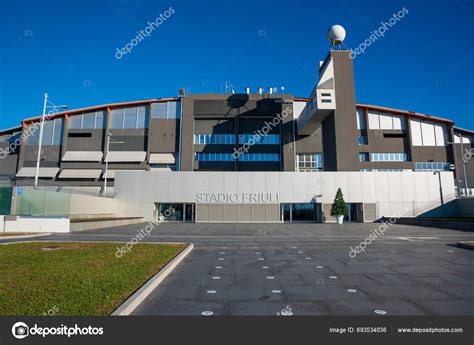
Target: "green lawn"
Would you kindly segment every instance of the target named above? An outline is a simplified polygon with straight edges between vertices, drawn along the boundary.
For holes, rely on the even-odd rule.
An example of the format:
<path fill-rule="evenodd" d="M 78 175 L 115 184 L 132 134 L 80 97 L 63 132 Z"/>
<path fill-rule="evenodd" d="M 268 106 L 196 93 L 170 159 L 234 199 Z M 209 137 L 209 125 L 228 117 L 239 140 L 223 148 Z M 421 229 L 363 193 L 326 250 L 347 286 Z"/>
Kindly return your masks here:
<path fill-rule="evenodd" d="M 108 315 L 149 279 L 186 247 L 186 245 L 150 244 L 136 244 L 129 253 L 117 258 L 115 254 L 118 246 L 122 247 L 125 243 L 90 243 L 68 242 L 36 242 L 18 244 L 0 245 L 0 315 L 43 315 L 53 311 L 55 315 Z"/>

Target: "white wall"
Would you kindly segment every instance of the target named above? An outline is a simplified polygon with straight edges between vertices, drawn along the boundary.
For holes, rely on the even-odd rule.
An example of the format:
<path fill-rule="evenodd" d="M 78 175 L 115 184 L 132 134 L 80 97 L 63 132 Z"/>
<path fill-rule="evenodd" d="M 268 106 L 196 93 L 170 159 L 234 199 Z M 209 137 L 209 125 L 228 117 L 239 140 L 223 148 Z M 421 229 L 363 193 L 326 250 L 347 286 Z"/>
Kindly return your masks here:
<path fill-rule="evenodd" d="M 65 218 L 34 217 L 17 217 L 16 220 L 11 220 L 5 221 L 5 232 L 30 232 L 53 233 L 65 233 L 69 232 L 69 227 L 70 223 L 69 219 Z"/>
<path fill-rule="evenodd" d="M 444 202 L 454 199 L 454 181 L 452 172 L 443 172 L 436 174 L 429 172 L 315 172 L 308 173 L 298 172 L 136 172 L 122 171 L 117 173 L 115 182 L 117 213 L 124 216 L 139 216 L 152 219 L 154 202 L 196 203 L 196 193 L 278 193 L 280 203 L 302 203 L 315 202 L 327 204 L 332 203 L 337 189 L 341 188 L 346 202 L 377 204 L 377 217 L 390 216 L 399 209 L 407 208 L 407 216 L 420 214 L 441 204 L 441 190 Z"/>

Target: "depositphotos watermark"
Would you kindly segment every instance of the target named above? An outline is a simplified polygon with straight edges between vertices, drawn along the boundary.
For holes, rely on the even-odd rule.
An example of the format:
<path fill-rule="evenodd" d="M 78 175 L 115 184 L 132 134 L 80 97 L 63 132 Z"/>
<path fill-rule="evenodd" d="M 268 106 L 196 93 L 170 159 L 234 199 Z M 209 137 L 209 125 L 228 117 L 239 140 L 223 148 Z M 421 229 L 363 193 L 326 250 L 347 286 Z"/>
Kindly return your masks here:
<path fill-rule="evenodd" d="M 350 247 L 349 256 L 354 259 L 359 253 L 364 252 L 367 247 L 374 241 L 380 237 L 382 237 L 389 228 L 398 221 L 399 218 L 406 214 L 409 208 L 404 207 L 403 209 L 396 212 L 394 216 L 390 217 L 388 222 L 382 221 L 382 224 L 378 228 L 373 230 L 367 238 L 354 248 Z"/>
<path fill-rule="evenodd" d="M 158 28 L 162 24 L 176 12 L 174 8 L 170 5 L 169 9 L 160 14 L 155 20 L 146 22 L 148 24 L 143 30 L 137 31 L 137 35 L 120 49 L 116 47 L 116 53 L 115 55 L 116 59 L 122 59 L 125 54 L 131 53 L 134 47 L 136 46 L 146 38 L 151 36 L 154 30 Z"/>
<path fill-rule="evenodd" d="M 474 154 L 474 148 L 469 148 L 471 149 L 465 149 L 465 152 L 463 156 L 464 158 L 464 163 L 467 164 Z"/>
<path fill-rule="evenodd" d="M 72 336 L 100 336 L 104 334 L 103 327 L 92 327 L 94 326 L 81 327 L 76 324 L 71 327 L 62 324 L 58 327 L 41 327 L 36 324 L 30 328 L 25 322 L 16 322 L 12 327 L 11 331 L 13 336 L 17 339 L 23 339 L 29 336 L 34 336 L 36 335 L 44 337 L 52 335 L 53 336 L 67 336 L 68 338 Z"/>
<path fill-rule="evenodd" d="M 12 141 L 9 141 L 9 145 L 5 148 L 0 148 L 0 160 L 5 158 L 9 155 L 16 151 L 19 146 L 23 143 L 27 141 L 30 137 L 34 136 L 37 131 L 40 130 L 41 125 L 41 121 L 27 126 L 21 133 L 20 135 L 12 137 Z M 45 115 L 44 119 L 44 123 L 52 118 L 51 117 L 57 113 L 57 111 L 50 111 Z"/>
<path fill-rule="evenodd" d="M 138 230 L 136 235 L 122 247 L 117 247 L 115 254 L 117 258 L 120 258 L 131 251 L 134 246 L 135 245 L 150 235 L 155 228 L 157 226 L 165 220 L 165 217 L 168 218 L 176 212 L 175 208 L 172 206 L 165 210 L 161 216 L 155 221 L 149 221 L 145 228 Z"/>
<path fill-rule="evenodd" d="M 115 254 L 117 258 L 120 258 L 131 251 L 134 246 L 135 245 L 142 240 L 147 237 L 150 236 L 151 233 L 160 222 L 158 221 L 149 221 L 145 228 L 138 230 L 136 235 L 122 247 L 119 247 L 115 248 L 117 249 Z"/>
<path fill-rule="evenodd" d="M 266 136 L 271 130 L 279 125 L 288 115 L 292 113 L 292 109 L 290 107 L 286 107 L 288 108 L 275 116 L 272 121 L 264 121 L 265 125 L 261 129 L 256 131 L 252 137 L 245 143 L 237 149 L 234 148 L 233 159 L 237 159 L 243 154 L 247 153 L 252 146 L 261 142 L 262 138 Z"/>
<path fill-rule="evenodd" d="M 386 22 L 381 22 L 381 26 L 375 30 L 370 33 L 369 37 L 360 44 L 357 48 L 353 49 L 351 47 L 350 59 L 356 59 L 357 55 L 364 54 L 367 48 L 372 45 L 372 43 L 376 42 L 379 38 L 384 37 L 385 33 L 387 32 L 403 18 L 409 13 L 408 8 L 404 7 L 396 13 L 393 13 L 392 17 Z"/>

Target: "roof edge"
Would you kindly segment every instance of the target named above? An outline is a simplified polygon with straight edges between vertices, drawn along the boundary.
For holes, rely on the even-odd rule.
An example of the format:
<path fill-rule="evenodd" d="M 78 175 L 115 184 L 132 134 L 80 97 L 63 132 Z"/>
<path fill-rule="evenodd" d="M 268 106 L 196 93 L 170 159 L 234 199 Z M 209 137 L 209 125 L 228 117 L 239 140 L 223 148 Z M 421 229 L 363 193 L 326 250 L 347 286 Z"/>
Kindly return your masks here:
<path fill-rule="evenodd" d="M 179 100 L 179 97 L 172 97 L 168 98 L 159 98 L 143 100 L 123 102 L 105 104 L 101 105 L 87 107 L 70 110 L 59 112 L 49 118 L 54 118 L 62 116 L 86 112 L 100 109 L 104 109 L 113 107 L 128 106 L 144 104 L 171 101 L 175 101 Z M 41 119 L 41 116 L 34 116 L 36 117 L 27 118 L 21 121 L 23 123 L 28 123 L 36 121 Z"/>

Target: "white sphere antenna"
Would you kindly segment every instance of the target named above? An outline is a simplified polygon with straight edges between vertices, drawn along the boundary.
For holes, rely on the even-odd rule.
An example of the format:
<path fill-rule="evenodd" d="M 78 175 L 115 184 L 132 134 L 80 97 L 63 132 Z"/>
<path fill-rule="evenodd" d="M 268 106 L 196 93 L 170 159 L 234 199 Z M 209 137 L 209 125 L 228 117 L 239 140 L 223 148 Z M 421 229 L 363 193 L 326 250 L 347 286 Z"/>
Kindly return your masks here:
<path fill-rule="evenodd" d="M 330 43 L 331 43 L 331 47 L 336 46 L 342 44 L 346 36 L 346 32 L 343 26 L 339 25 L 335 24 L 337 25 L 332 25 L 328 30 L 326 36 Z"/>

